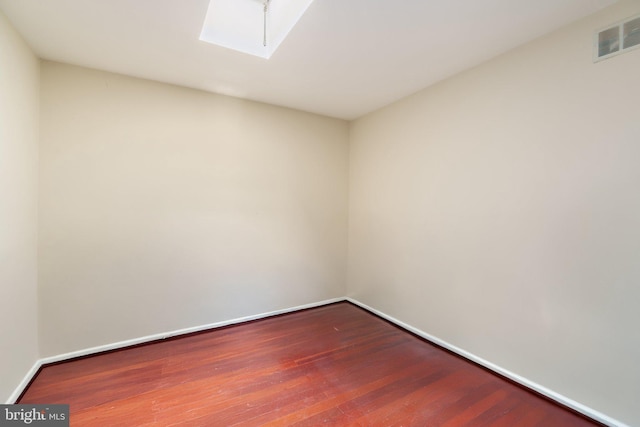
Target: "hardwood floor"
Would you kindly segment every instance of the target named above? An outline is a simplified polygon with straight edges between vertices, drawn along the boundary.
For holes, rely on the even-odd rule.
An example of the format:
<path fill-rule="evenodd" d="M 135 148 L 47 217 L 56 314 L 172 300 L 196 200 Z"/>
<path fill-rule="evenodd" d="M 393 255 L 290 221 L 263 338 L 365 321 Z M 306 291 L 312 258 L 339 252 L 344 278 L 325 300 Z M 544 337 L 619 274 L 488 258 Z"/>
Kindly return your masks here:
<path fill-rule="evenodd" d="M 365 426 L 586 426 L 599 425 L 538 396 L 418 338 L 349 303 L 343 302 L 322 307 L 126 349 L 44 367 L 21 398 L 19 403 L 70 403 L 71 426 L 250 426 L 257 425 L 290 426 L 342 425 Z"/>

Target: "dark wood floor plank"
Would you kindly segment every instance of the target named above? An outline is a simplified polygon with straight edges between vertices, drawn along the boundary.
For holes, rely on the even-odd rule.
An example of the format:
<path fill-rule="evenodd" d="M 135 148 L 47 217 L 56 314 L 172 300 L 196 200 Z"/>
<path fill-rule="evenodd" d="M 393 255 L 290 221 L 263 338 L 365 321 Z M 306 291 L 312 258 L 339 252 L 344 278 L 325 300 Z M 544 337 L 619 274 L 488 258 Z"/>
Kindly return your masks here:
<path fill-rule="evenodd" d="M 20 403 L 70 403 L 71 425 L 76 426 L 294 426 L 338 425 L 363 426 L 569 426 L 579 427 L 599 425 L 414 336 L 349 303 L 331 305 L 107 353 L 44 367 L 20 399 Z"/>

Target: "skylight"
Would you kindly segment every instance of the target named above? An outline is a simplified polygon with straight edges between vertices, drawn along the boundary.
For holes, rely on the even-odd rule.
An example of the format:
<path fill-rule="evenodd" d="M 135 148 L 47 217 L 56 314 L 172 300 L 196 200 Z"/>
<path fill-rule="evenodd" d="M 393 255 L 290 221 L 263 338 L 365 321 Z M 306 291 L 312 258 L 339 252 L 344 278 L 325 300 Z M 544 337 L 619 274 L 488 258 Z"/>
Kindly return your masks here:
<path fill-rule="evenodd" d="M 210 0 L 203 28 L 200 36 L 200 40 L 245 53 L 268 59 L 276 50 L 307 9 L 313 0 Z"/>

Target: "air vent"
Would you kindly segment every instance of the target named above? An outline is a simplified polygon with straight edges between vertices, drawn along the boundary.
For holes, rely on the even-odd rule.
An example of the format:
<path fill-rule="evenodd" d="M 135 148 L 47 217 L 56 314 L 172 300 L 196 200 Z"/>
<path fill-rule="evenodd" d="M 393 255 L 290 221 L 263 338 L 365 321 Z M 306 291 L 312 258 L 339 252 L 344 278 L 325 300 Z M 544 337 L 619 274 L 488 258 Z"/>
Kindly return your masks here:
<path fill-rule="evenodd" d="M 617 23 L 596 32 L 594 46 L 594 63 L 640 47 L 640 14 Z"/>

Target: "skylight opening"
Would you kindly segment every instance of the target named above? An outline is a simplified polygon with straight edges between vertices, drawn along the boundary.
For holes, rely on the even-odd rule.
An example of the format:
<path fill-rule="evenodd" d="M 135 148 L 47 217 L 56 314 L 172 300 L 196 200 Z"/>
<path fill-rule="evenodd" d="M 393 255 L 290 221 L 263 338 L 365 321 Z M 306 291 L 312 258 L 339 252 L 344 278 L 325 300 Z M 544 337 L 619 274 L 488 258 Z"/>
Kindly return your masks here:
<path fill-rule="evenodd" d="M 302 16 L 314 0 L 210 0 L 202 31 L 200 36 L 200 40 L 220 46 L 256 56 L 269 59 Z"/>

